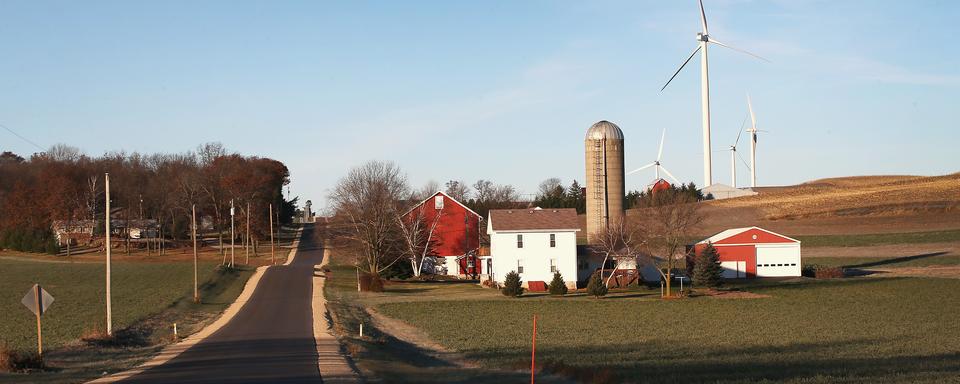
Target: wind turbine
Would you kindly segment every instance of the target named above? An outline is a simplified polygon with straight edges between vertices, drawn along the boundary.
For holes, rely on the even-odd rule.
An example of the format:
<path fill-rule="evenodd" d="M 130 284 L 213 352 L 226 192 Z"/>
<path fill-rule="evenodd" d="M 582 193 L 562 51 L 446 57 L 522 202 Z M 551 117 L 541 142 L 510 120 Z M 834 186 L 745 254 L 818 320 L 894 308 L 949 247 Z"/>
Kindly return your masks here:
<path fill-rule="evenodd" d="M 642 167 L 629 172 L 626 174 L 629 175 L 651 167 L 655 167 L 656 180 L 661 180 L 660 173 L 661 170 L 673 180 L 677 184 L 681 184 L 666 168 L 662 166 L 661 162 L 663 147 L 665 136 L 665 128 L 662 134 L 657 157 L 655 161 Z"/>
<path fill-rule="evenodd" d="M 757 133 L 760 132 L 765 132 L 757 129 L 757 121 L 752 107 L 752 103 L 749 94 L 747 94 L 748 109 L 749 111 L 751 122 L 751 127 L 745 131 L 752 133 L 751 134 L 751 139 L 750 154 L 751 160 L 750 164 L 751 176 L 751 187 L 757 187 L 756 178 L 756 155 Z"/>
<path fill-rule="evenodd" d="M 744 119 L 737 136 L 735 143 L 728 148 L 731 154 L 731 172 L 732 180 L 731 185 L 734 189 L 737 187 L 736 164 L 736 158 L 739 156 L 737 152 L 737 146 L 739 142 L 742 132 L 744 132 L 744 127 L 746 123 L 746 119 Z M 741 161 L 751 169 L 752 172 L 753 166 L 747 165 L 746 161 L 741 158 Z"/>
<path fill-rule="evenodd" d="M 710 117 L 708 58 L 707 52 L 708 42 L 758 58 L 765 61 L 767 60 L 759 56 L 744 50 L 730 46 L 714 39 L 709 36 L 705 14 L 702 0 L 699 0 L 700 12 L 702 27 L 702 31 L 698 33 L 696 38 L 698 43 L 697 47 L 686 60 L 661 89 L 661 93 L 696 54 L 701 51 L 701 93 L 703 136 L 704 170 L 704 187 L 712 185 L 712 159 Z"/>

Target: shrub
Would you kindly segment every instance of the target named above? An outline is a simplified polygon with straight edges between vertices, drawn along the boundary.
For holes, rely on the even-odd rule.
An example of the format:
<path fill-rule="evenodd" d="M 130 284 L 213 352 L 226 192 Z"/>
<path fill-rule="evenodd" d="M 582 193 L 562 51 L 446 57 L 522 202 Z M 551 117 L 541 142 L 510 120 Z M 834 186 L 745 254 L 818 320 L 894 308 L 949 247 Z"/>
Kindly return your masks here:
<path fill-rule="evenodd" d="M 695 262 L 693 274 L 693 283 L 698 286 L 707 287 L 719 287 L 722 283 L 722 270 L 718 252 L 712 244 L 708 243 L 701 253 L 695 258 Z"/>
<path fill-rule="evenodd" d="M 549 291 L 551 295 L 564 295 L 568 293 L 568 289 L 563 279 L 561 274 L 559 272 L 555 272 L 552 280 L 549 285 Z"/>
<path fill-rule="evenodd" d="M 392 280 L 405 280 L 411 278 L 413 275 L 413 268 L 409 260 L 399 260 L 379 274 L 383 279 Z"/>
<path fill-rule="evenodd" d="M 840 278 L 845 277 L 844 270 L 840 267 L 833 267 L 813 264 L 811 265 L 805 265 L 802 269 L 802 276 L 809 277 L 820 279 L 829 278 Z"/>
<path fill-rule="evenodd" d="M 384 283 L 382 278 L 378 275 L 370 275 L 369 292 L 384 292 Z"/>
<path fill-rule="evenodd" d="M 43 361 L 37 353 L 33 352 L 23 352 L 10 349 L 5 345 L 0 345 L 0 372 L 9 372 L 9 373 L 43 369 L 44 367 Z"/>
<path fill-rule="evenodd" d="M 608 289 L 604 283 L 601 276 L 599 272 L 592 274 L 586 288 L 587 293 L 597 298 L 604 296 L 608 293 Z"/>
<path fill-rule="evenodd" d="M 504 283 L 504 287 L 501 289 L 501 293 L 506 296 L 514 297 L 518 297 L 522 295 L 524 290 L 518 273 L 513 270 L 506 275 Z"/>

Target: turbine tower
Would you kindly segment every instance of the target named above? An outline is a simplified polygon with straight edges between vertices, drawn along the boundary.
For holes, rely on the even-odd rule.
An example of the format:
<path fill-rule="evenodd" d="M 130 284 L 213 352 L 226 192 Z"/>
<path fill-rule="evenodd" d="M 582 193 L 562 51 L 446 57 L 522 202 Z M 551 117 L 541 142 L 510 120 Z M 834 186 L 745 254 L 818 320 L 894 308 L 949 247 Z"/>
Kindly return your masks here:
<path fill-rule="evenodd" d="M 757 121 L 752 107 L 752 103 L 749 94 L 747 96 L 748 108 L 751 121 L 751 127 L 747 130 L 751 135 L 750 155 L 751 159 L 750 165 L 751 175 L 751 187 L 757 187 L 756 176 L 756 155 L 757 133 L 762 131 L 757 129 Z"/>
<path fill-rule="evenodd" d="M 664 140 L 665 136 L 665 128 L 662 134 L 657 156 L 655 161 L 642 167 L 629 172 L 628 175 L 641 171 L 650 167 L 655 167 L 656 180 L 661 180 L 660 174 L 661 170 L 668 176 L 677 184 L 681 184 L 666 168 L 662 166 L 661 160 L 662 156 Z"/>
<path fill-rule="evenodd" d="M 706 18 L 702 0 L 699 1 L 702 31 L 698 33 L 696 38 L 698 43 L 697 47 L 686 60 L 661 89 L 661 93 L 679 73 L 692 58 L 699 52 L 701 53 L 701 95 L 703 138 L 704 168 L 704 187 L 712 185 L 712 159 L 710 117 L 709 82 L 708 59 L 708 43 L 715 44 L 730 49 L 767 61 L 769 61 L 754 54 L 725 44 L 716 40 L 709 36 Z"/>

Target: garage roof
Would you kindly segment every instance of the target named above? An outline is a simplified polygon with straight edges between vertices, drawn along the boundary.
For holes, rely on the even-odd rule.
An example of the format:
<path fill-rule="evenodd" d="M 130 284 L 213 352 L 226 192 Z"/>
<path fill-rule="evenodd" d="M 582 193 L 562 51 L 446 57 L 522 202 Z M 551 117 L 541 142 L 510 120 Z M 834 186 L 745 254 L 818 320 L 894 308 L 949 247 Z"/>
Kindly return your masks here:
<path fill-rule="evenodd" d="M 698 244 L 712 243 L 715 244 L 729 244 L 733 243 L 740 244 L 765 243 L 800 243 L 800 241 L 768 230 L 755 226 L 748 227 L 728 229 L 721 232 L 699 242 Z"/>

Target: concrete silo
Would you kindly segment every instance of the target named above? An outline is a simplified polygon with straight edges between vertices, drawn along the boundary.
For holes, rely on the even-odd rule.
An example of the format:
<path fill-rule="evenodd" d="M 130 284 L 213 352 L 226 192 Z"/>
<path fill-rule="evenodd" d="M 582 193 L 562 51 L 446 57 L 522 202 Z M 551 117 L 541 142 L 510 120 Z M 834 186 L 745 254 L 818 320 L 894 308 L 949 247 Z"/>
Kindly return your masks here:
<path fill-rule="evenodd" d="M 594 124 L 588 129 L 585 139 L 586 189 L 586 229 L 588 243 L 591 243 L 596 234 L 605 229 L 608 225 L 617 223 L 623 218 L 624 212 L 623 208 L 625 192 L 624 155 L 624 138 L 622 130 L 616 125 L 604 120 Z"/>

